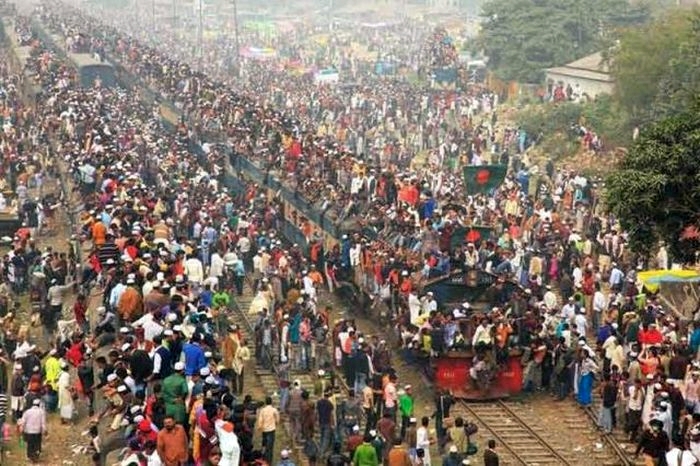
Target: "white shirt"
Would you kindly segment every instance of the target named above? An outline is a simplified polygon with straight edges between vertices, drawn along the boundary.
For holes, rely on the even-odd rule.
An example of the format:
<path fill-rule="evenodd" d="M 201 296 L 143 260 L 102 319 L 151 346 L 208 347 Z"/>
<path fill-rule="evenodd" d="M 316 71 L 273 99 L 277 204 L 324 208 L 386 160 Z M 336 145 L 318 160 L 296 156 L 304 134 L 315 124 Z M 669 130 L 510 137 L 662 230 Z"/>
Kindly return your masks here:
<path fill-rule="evenodd" d="M 416 325 L 421 309 L 421 304 L 416 294 L 414 293 L 410 293 L 408 298 L 408 302 L 410 319 L 411 324 Z"/>
<path fill-rule="evenodd" d="M 150 456 L 144 453 L 144 457 L 145 455 L 147 459 L 147 466 L 163 466 L 163 463 L 158 454 L 157 450 L 156 450 Z"/>
<path fill-rule="evenodd" d="M 640 411 L 642 410 L 645 397 L 643 389 L 638 389 L 633 385 L 628 388 L 628 410 Z M 635 400 L 635 391 L 637 397 Z"/>
<path fill-rule="evenodd" d="M 160 374 L 162 363 L 162 359 L 160 355 L 156 350 L 162 347 L 162 345 L 154 349 L 152 357 L 153 363 L 153 368 L 152 373 L 155 374 Z"/>
<path fill-rule="evenodd" d="M 487 345 L 492 343 L 492 339 L 491 337 L 490 330 L 491 326 L 489 325 L 483 326 L 485 325 L 480 324 L 477 328 L 474 334 L 472 342 L 472 346 L 477 346 L 478 343 L 483 343 Z"/>
<path fill-rule="evenodd" d="M 199 259 L 195 258 L 191 258 L 186 260 L 185 265 L 185 271 L 187 275 L 188 280 L 193 283 L 201 283 L 204 279 L 204 273 L 202 263 Z"/>
<path fill-rule="evenodd" d="M 316 290 L 314 284 L 313 279 L 307 275 L 305 275 L 302 280 L 303 284 L 304 290 L 307 294 L 313 298 L 317 297 L 316 296 Z"/>
<path fill-rule="evenodd" d="M 599 312 L 601 312 L 605 310 L 607 306 L 607 301 L 604 294 L 600 291 L 596 291 L 594 294 L 593 301 L 593 307 L 594 311 Z"/>
<path fill-rule="evenodd" d="M 223 430 L 223 421 L 216 421 L 215 426 L 219 441 L 219 445 L 221 450 L 222 456 L 219 466 L 238 466 L 240 459 L 240 445 L 237 436 L 234 432 L 227 432 Z"/>
<path fill-rule="evenodd" d="M 154 286 L 154 282 L 152 281 L 146 281 L 142 287 L 142 296 L 146 296 L 153 290 Z"/>
<path fill-rule="evenodd" d="M 544 294 L 543 298 L 544 302 L 548 309 L 555 309 L 557 305 L 557 297 L 556 295 L 553 291 L 549 290 Z"/>
<path fill-rule="evenodd" d="M 249 238 L 248 238 L 244 236 L 238 239 L 237 245 L 238 249 L 244 254 L 250 251 L 251 247 L 251 243 Z M 243 222 L 239 222 L 239 229 L 244 227 L 240 224 Z"/>
<path fill-rule="evenodd" d="M 580 285 L 582 282 L 583 276 L 582 271 L 580 267 L 576 267 L 573 271 L 572 273 L 573 279 L 575 285 Z"/>
<path fill-rule="evenodd" d="M 676 447 L 674 447 L 666 453 L 666 464 L 669 466 L 691 466 L 696 464 L 697 460 L 691 452 L 682 450 Z"/>
<path fill-rule="evenodd" d="M 253 268 L 255 272 L 263 273 L 264 272 L 263 267 L 263 263 L 261 254 L 256 254 L 253 258 Z"/>
<path fill-rule="evenodd" d="M 570 321 L 575 317 L 576 311 L 575 313 L 576 308 L 574 304 L 568 304 L 568 303 L 562 307 L 561 311 L 561 315 L 565 320 Z"/>
<path fill-rule="evenodd" d="M 575 324 L 580 335 L 586 336 L 587 332 L 587 322 L 585 314 L 579 313 L 577 314 L 576 314 L 573 320 Z"/>
<path fill-rule="evenodd" d="M 425 452 L 426 456 L 429 455 L 429 449 L 430 443 L 428 429 L 422 426 L 417 429 L 416 434 L 416 449 L 423 448 Z"/>
<path fill-rule="evenodd" d="M 218 253 L 214 253 L 211 257 L 211 262 L 209 272 L 209 277 L 221 277 L 223 274 L 224 264 L 224 260 Z"/>

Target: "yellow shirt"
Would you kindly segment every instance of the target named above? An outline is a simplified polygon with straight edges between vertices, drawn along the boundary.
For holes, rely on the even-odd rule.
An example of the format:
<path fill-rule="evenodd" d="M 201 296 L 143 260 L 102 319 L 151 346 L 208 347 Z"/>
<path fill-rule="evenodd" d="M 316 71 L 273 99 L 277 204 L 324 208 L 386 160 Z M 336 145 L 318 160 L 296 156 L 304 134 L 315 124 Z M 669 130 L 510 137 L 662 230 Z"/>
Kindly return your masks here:
<path fill-rule="evenodd" d="M 277 409 L 270 405 L 267 405 L 261 409 L 258 414 L 256 425 L 257 430 L 264 432 L 270 432 L 275 431 L 279 423 L 279 413 Z"/>
<path fill-rule="evenodd" d="M 53 390 L 57 391 L 58 387 L 58 379 L 61 373 L 61 369 L 59 359 L 53 356 L 49 356 L 45 362 L 45 372 L 46 382 L 51 386 Z"/>

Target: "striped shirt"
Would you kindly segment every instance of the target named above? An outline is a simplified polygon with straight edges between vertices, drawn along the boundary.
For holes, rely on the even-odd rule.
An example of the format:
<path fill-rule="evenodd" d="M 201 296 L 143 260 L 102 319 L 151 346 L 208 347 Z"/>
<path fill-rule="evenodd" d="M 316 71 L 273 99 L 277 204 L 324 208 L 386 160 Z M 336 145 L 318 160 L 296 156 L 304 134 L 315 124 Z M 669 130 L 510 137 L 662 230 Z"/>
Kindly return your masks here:
<path fill-rule="evenodd" d="M 9 403 L 9 397 L 4 393 L 0 393 L 0 419 L 4 419 L 6 417 L 8 405 Z"/>

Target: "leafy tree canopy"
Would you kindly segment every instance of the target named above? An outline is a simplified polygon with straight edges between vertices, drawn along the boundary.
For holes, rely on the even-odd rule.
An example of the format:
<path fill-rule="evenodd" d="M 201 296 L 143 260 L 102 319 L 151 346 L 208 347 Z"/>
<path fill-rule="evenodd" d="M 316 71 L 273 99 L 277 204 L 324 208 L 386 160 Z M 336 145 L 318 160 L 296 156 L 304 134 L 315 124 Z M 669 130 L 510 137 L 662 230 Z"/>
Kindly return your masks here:
<path fill-rule="evenodd" d="M 619 44 L 610 54 L 611 70 L 616 80 L 616 98 L 632 117 L 641 122 L 646 122 L 673 112 L 674 105 L 678 110 L 684 109 L 688 103 L 688 89 L 695 86 L 699 77 L 691 73 L 698 71 L 695 63 L 700 55 L 696 52 L 700 44 L 691 42 L 698 40 L 700 29 L 697 14 L 689 18 L 687 11 L 679 11 L 639 28 L 628 29 L 621 36 Z"/>
<path fill-rule="evenodd" d="M 483 7 L 482 15 L 485 19 L 480 33 L 479 44 L 489 58 L 489 64 L 501 79 L 535 83 L 541 82 L 546 68 L 565 64 L 599 50 L 602 46 L 618 28 L 643 23 L 649 18 L 648 8 L 632 5 L 626 0 L 489 0 Z"/>
<path fill-rule="evenodd" d="M 681 234 L 688 226 L 700 227 L 700 159 L 697 155 L 700 151 L 700 102 L 696 99 L 694 104 L 685 112 L 664 119 L 644 130 L 638 141 L 633 145 L 616 170 L 606 180 L 606 201 L 610 211 L 620 220 L 622 228 L 630 233 L 630 246 L 637 252 L 648 253 L 659 240 L 665 240 L 673 254 L 680 259 L 690 260 L 698 246 L 697 241 L 680 241 Z"/>

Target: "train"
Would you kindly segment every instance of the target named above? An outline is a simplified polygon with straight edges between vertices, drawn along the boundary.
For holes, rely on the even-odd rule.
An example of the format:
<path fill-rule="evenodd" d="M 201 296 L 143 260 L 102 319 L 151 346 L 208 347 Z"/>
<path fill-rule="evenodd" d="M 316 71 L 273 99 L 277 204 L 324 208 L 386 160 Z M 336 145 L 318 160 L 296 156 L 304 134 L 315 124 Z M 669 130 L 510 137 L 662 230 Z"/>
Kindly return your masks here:
<path fill-rule="evenodd" d="M 465 302 L 471 303 L 472 309 L 465 317 L 457 319 L 459 328 L 467 343 L 462 349 L 447 351 L 430 359 L 430 371 L 435 387 L 450 393 L 456 398 L 468 400 L 489 400 L 506 398 L 517 395 L 522 391 L 524 370 L 522 362 L 523 350 L 516 347 L 504 348 L 497 359 L 493 349 L 476 350 L 470 343 L 481 316 L 489 312 L 488 306 L 496 294 L 502 299 L 510 299 L 513 293 L 523 289 L 515 282 L 482 270 L 469 269 L 455 271 L 447 275 L 428 280 L 423 286 L 423 293 L 430 292 L 445 309 L 459 308 Z M 472 370 L 476 363 L 481 371 Z"/>
<path fill-rule="evenodd" d="M 338 243 L 342 234 L 351 232 L 352 228 L 336 223 L 323 212 L 264 170 L 245 158 L 236 156 L 231 152 L 225 172 L 225 183 L 233 192 L 241 193 L 246 189 L 245 178 L 265 187 L 268 199 L 276 198 L 281 200 L 284 218 L 279 221 L 278 231 L 292 243 L 308 246 L 309 240 L 299 225 L 301 217 L 310 224 L 325 248 L 329 248 Z M 522 350 L 515 348 L 509 350 L 506 360 L 500 361 L 485 384 L 475 386 L 470 375 L 477 354 L 471 347 L 458 351 L 450 351 L 430 359 L 430 370 L 434 385 L 450 392 L 457 398 L 478 400 L 503 398 L 515 395 L 522 391 L 523 371 L 521 361 Z M 474 304 L 479 303 L 494 288 L 501 289 L 508 295 L 519 288 L 516 282 L 500 281 L 498 276 L 483 271 L 465 270 L 432 279 L 423 285 L 423 292 L 431 291 L 445 307 L 468 300 Z M 353 296 L 347 302 L 357 302 L 357 309 L 367 309 L 372 300 L 366 290 L 356 284 L 349 282 L 338 291 Z M 102 69 L 94 72 L 116 73 L 119 81 L 135 79 L 133 86 L 143 90 L 144 84 L 136 82 L 139 78 L 128 78 L 128 72 L 116 61 L 114 64 L 100 63 Z M 81 69 L 85 68 L 85 75 L 80 77 L 89 83 L 96 78 L 89 69 L 99 64 L 80 61 L 74 57 L 68 57 Z M 460 321 L 465 335 L 472 335 L 479 309 L 469 317 Z M 50 41 L 60 45 L 59 38 L 51 36 Z M 111 79 L 102 79 L 103 83 L 110 83 Z"/>

